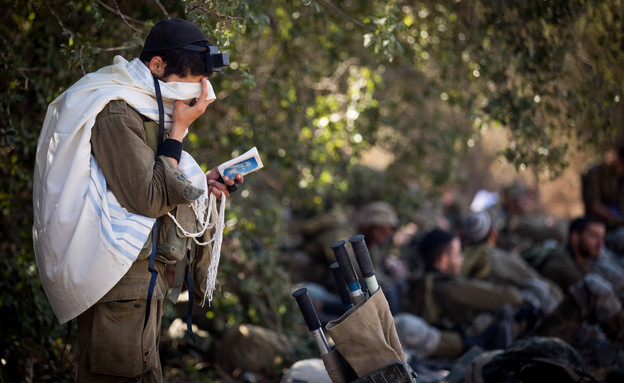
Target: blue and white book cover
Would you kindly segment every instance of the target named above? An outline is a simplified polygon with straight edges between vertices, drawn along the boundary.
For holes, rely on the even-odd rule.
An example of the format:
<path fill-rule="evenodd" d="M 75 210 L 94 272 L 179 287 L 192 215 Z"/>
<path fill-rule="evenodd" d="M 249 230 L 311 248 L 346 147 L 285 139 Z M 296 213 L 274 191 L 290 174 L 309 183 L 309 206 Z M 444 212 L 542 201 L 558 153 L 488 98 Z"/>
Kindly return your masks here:
<path fill-rule="evenodd" d="M 261 160 L 256 147 L 254 147 L 243 154 L 224 163 L 218 166 L 219 173 L 223 176 L 227 176 L 231 178 L 235 178 L 236 174 L 240 174 L 244 176 L 263 167 L 263 164 Z"/>

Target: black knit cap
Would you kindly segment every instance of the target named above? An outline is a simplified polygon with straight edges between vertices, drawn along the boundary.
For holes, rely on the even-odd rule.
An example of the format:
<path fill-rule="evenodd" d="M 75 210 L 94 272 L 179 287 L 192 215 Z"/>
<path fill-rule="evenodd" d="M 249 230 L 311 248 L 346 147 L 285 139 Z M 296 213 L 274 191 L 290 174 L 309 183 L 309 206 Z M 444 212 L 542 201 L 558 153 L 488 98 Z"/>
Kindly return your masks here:
<path fill-rule="evenodd" d="M 177 18 L 178 19 L 164 20 L 159 22 L 153 26 L 146 39 L 143 49 L 144 52 L 159 52 L 181 47 L 200 42 L 208 42 L 207 38 L 198 26 L 189 21 Z"/>

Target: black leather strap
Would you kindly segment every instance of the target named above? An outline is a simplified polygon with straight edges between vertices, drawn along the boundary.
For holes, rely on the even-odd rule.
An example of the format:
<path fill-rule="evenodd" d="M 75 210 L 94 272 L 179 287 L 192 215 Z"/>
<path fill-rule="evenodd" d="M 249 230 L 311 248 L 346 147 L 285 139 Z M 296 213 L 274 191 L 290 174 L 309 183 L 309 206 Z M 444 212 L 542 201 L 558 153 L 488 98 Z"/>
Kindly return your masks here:
<path fill-rule="evenodd" d="M 166 139 L 165 141 L 159 144 L 157 154 L 158 156 L 162 155 L 164 156 L 173 158 L 180 162 L 181 155 L 183 147 L 183 143 L 174 139 Z"/>
<path fill-rule="evenodd" d="M 160 151 L 160 146 L 163 142 L 164 136 L 164 109 L 161 92 L 158 78 L 154 75 L 153 75 L 155 90 L 158 107 L 159 115 L 159 119 L 158 123 L 159 127 L 158 136 L 158 145 Z"/>

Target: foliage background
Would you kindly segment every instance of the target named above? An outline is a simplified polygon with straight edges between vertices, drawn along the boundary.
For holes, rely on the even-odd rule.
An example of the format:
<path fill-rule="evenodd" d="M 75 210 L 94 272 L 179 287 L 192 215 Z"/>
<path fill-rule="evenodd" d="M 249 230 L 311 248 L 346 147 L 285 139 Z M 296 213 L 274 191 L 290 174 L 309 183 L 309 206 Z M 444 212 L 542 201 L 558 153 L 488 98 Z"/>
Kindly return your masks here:
<path fill-rule="evenodd" d="M 290 294 L 290 280 L 280 260 L 290 254 L 294 223 L 339 205 L 359 206 L 379 197 L 396 205 L 404 223 L 430 198 L 434 200 L 449 186 L 469 195 L 481 187 L 501 184 L 484 176 L 503 159 L 538 188 L 595 159 L 621 138 L 624 5 L 621 0 L 549 2 L 539 0 L 411 1 L 304 0 L 162 1 L 1 0 L 0 23 L 0 163 L 0 370 L 4 381 L 71 381 L 71 343 L 66 347 L 67 330 L 57 324 L 42 290 L 32 249 L 32 175 L 37 138 L 48 103 L 83 75 L 111 63 L 114 56 L 137 57 L 143 40 L 153 23 L 167 17 L 183 17 L 198 23 L 213 42 L 231 55 L 231 66 L 211 80 L 219 98 L 187 137 L 186 148 L 208 168 L 257 145 L 267 168 L 248 178 L 242 191 L 228 210 L 228 241 L 220 276 L 224 292 L 210 315 L 214 323 L 258 323 L 295 338 L 306 337 Z"/>

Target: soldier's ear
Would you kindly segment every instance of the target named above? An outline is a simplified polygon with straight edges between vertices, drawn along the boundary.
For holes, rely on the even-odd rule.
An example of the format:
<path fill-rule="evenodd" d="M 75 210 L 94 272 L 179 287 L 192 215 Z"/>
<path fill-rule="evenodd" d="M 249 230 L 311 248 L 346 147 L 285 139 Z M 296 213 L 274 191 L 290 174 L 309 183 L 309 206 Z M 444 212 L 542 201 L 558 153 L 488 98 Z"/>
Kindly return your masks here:
<path fill-rule="evenodd" d="M 445 249 L 439 256 L 436 260 L 436 261 L 434 265 L 438 270 L 443 271 L 445 272 L 447 267 L 448 263 L 449 256 L 447 251 Z"/>
<path fill-rule="evenodd" d="M 157 78 L 161 78 L 164 76 L 166 64 L 160 56 L 155 56 L 150 60 L 149 64 L 149 68 L 151 73 L 154 74 Z"/>
<path fill-rule="evenodd" d="M 492 228 L 490 231 L 489 235 L 492 240 L 495 241 L 498 239 L 498 232 L 496 228 Z"/>

